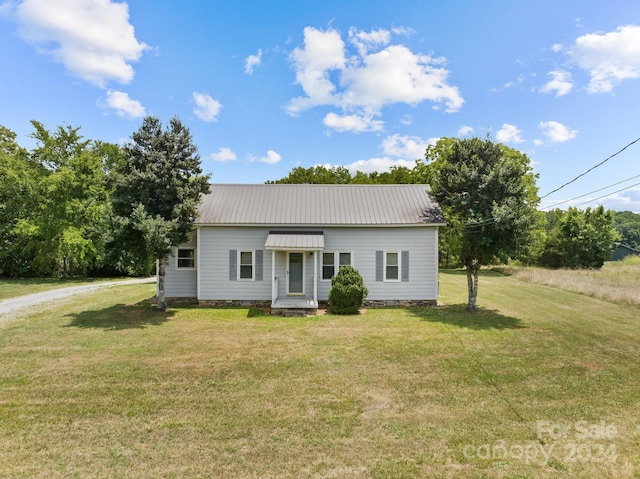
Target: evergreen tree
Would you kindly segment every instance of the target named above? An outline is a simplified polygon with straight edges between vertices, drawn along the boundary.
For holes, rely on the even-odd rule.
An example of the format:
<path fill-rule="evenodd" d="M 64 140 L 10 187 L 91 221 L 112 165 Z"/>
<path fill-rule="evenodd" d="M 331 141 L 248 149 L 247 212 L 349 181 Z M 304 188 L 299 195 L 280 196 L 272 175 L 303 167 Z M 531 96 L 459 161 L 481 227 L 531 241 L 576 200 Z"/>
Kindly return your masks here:
<path fill-rule="evenodd" d="M 189 131 L 177 117 L 172 118 L 168 128 L 164 130 L 159 119 L 154 117 L 145 117 L 142 125 L 132 136 L 132 141 L 124 146 L 126 160 L 115 166 L 116 184 L 112 197 L 114 212 L 120 218 L 122 239 L 135 250 L 144 249 L 158 261 L 158 309 L 166 309 L 164 282 L 166 261 L 174 247 L 186 241 L 187 235 L 192 229 L 201 195 L 209 191 L 208 176 L 202 173 L 199 156 Z"/>

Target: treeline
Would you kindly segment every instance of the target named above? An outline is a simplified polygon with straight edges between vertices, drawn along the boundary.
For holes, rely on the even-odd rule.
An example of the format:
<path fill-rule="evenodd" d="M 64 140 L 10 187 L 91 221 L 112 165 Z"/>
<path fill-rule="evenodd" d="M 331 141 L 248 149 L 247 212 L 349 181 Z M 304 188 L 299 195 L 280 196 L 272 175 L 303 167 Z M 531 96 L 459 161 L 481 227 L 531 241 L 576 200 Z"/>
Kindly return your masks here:
<path fill-rule="evenodd" d="M 571 208 L 567 210 L 555 209 L 548 212 L 539 212 L 539 217 L 534 230 L 529 233 L 527 244 L 522 244 L 509 260 L 514 260 L 524 264 L 555 268 L 600 268 L 606 260 L 610 260 L 616 241 L 636 249 L 640 249 L 640 214 L 629 212 L 616 212 L 599 207 L 585 209 Z M 357 172 L 354 176 L 345 167 L 330 167 L 316 166 L 307 168 L 296 167 L 286 177 L 269 183 L 326 184 L 431 184 L 428 161 L 420 159 L 414 169 L 403 167 L 392 167 L 388 173 L 369 173 Z M 440 262 L 443 267 L 461 267 L 461 255 L 462 239 L 465 229 L 455 218 L 449 217 L 449 224 L 440 232 Z M 445 138 L 437 148 L 445 148 L 454 140 Z"/>
<path fill-rule="evenodd" d="M 204 179 L 200 178 L 199 159 L 188 132 L 177 119 L 172 120 L 170 131 L 163 132 L 157 119 L 146 119 L 140 131 L 132 135 L 136 148 L 82 138 L 79 127 L 63 126 L 50 131 L 37 121 L 32 121 L 34 146 L 29 150 L 19 145 L 14 132 L 0 125 L 0 276 L 17 277 L 40 276 L 82 276 L 145 275 L 153 273 L 156 255 L 150 248 L 149 232 L 142 225 L 161 215 L 167 222 L 176 206 L 167 202 L 169 214 L 159 210 L 147 218 L 128 220 L 121 204 L 135 205 L 137 198 L 122 188 L 124 175 L 148 187 L 145 175 L 156 175 L 156 183 L 182 199 L 184 186 L 169 184 L 171 163 L 167 163 L 162 171 L 154 173 L 153 150 L 147 161 L 149 170 L 129 171 L 138 150 L 160 144 L 169 149 L 182 141 L 184 150 L 194 159 L 189 167 L 199 179 L 201 193 L 205 191 Z M 600 207 L 594 209 L 540 212 L 534 228 L 509 259 L 551 267 L 597 267 L 610 258 L 614 241 L 620 241 L 634 248 L 640 248 L 640 215 L 629 212 L 616 213 Z M 414 168 L 394 167 L 389 172 L 352 174 L 344 167 L 295 167 L 287 177 L 270 183 L 327 184 L 383 184 L 432 183 L 438 153 L 446 152 L 455 139 L 441 139 Z M 462 237 L 469 232 L 469 226 L 449 215 L 449 225 L 441 230 L 440 255 L 443 266 L 455 267 L 460 265 Z M 138 189 L 141 203 L 151 193 Z M 137 221 L 134 235 L 130 226 Z M 191 186 L 194 180 L 182 178 Z"/>
<path fill-rule="evenodd" d="M 80 128 L 65 126 L 49 131 L 39 122 L 33 121 L 35 146 L 30 151 L 17 144 L 15 132 L 0 126 L 0 275 L 10 277 L 103 275 L 149 275 L 154 269 L 154 257 L 144 248 L 133 248 L 124 240 L 120 222 L 114 214 L 111 199 L 117 180 L 117 173 L 125 160 L 123 148 L 114 144 L 84 139 L 79 133 Z"/>

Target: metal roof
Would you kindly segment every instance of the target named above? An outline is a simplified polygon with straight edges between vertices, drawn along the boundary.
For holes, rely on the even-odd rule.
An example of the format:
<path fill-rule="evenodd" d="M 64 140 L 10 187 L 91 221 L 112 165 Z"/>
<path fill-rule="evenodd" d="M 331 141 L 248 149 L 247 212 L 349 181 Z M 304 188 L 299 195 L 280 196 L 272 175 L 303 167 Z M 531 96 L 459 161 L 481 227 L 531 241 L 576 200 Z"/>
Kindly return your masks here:
<path fill-rule="evenodd" d="M 215 184 L 210 187 L 211 192 L 202 199 L 196 224 L 203 225 L 314 225 L 357 226 L 390 225 L 425 225 L 444 224 L 445 220 L 437 203 L 428 194 L 430 188 L 426 185 L 332 185 L 298 184 Z"/>
<path fill-rule="evenodd" d="M 306 251 L 311 250 L 322 250 L 325 244 L 323 232 L 295 232 L 271 231 L 268 235 L 265 244 L 266 250 L 302 250 Z"/>

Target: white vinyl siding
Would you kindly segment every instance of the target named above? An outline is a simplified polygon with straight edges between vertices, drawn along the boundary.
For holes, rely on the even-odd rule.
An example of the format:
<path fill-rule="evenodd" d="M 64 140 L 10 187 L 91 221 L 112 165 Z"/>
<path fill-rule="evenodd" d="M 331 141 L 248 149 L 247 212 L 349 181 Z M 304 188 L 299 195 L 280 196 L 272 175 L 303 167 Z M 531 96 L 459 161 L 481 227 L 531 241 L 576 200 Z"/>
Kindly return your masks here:
<path fill-rule="evenodd" d="M 167 267 L 165 270 L 165 293 L 168 298 L 181 298 L 190 297 L 195 298 L 197 295 L 197 253 L 195 235 L 193 233 L 192 239 L 188 242 L 175 249 L 172 255 L 167 262 Z M 193 267 L 182 267 L 179 263 L 186 264 L 178 259 L 186 260 L 187 251 L 193 252 L 193 259 L 194 257 Z"/>

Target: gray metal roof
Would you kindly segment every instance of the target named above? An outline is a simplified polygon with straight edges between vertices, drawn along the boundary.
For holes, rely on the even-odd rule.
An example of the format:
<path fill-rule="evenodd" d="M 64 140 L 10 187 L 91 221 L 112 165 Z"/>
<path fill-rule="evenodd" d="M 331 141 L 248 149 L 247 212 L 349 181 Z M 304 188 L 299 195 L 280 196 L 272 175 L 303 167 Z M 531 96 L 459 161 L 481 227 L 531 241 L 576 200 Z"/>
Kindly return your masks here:
<path fill-rule="evenodd" d="M 268 234 L 264 247 L 268 250 L 322 250 L 325 245 L 323 232 L 287 232 L 273 231 Z"/>
<path fill-rule="evenodd" d="M 203 225 L 325 225 L 329 226 L 418 225 L 444 224 L 445 220 L 437 203 L 428 195 L 429 187 L 425 185 L 327 185 L 305 184 L 212 184 L 210 193 L 202 199 L 196 224 Z"/>

